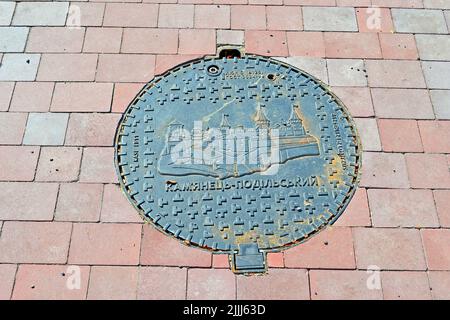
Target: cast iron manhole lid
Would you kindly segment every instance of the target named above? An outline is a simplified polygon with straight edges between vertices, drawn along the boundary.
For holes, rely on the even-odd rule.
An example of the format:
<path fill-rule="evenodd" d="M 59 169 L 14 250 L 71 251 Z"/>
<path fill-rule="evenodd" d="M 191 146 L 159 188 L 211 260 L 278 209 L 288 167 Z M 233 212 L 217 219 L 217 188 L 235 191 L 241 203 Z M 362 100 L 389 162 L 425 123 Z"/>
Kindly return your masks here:
<path fill-rule="evenodd" d="M 332 223 L 342 214 L 354 193 L 359 177 L 361 147 L 353 121 L 343 104 L 318 80 L 293 66 L 268 58 L 248 55 L 241 58 L 207 58 L 195 60 L 178 66 L 148 83 L 129 106 L 119 125 L 116 138 L 116 164 L 122 187 L 129 199 L 145 220 L 152 223 L 161 231 L 190 245 L 220 253 L 230 253 L 233 271 L 239 273 L 263 272 L 266 268 L 266 253 L 286 249 L 305 240 Z"/>

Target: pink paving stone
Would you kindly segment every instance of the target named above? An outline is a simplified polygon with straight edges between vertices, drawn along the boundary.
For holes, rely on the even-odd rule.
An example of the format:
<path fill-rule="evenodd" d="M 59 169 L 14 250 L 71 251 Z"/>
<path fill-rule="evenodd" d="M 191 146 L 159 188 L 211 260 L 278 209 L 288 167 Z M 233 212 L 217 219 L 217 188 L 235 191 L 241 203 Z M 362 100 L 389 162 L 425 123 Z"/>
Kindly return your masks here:
<path fill-rule="evenodd" d="M 266 15 L 264 6 L 242 5 L 236 5 L 231 7 L 231 29 L 257 29 L 262 30 L 266 29 Z"/>
<path fill-rule="evenodd" d="M 132 101 L 135 96 L 140 92 L 144 85 L 143 83 L 118 83 L 114 85 L 114 92 L 112 106 L 112 112 L 116 112 L 123 113 L 127 107 Z"/>
<path fill-rule="evenodd" d="M 430 286 L 433 298 L 434 299 L 450 300 L 450 272 L 440 271 L 432 271 L 428 274 Z"/>
<path fill-rule="evenodd" d="M 125 53 L 144 53 L 167 54 L 176 54 L 178 49 L 178 30 L 174 29 L 153 29 L 131 28 L 126 28 L 124 31 L 121 51 Z"/>
<path fill-rule="evenodd" d="M 11 296 L 14 284 L 17 266 L 13 264 L 0 264 L 0 283 L 2 284 L 0 287 L 0 300 L 9 300 Z"/>
<path fill-rule="evenodd" d="M 0 190 L 3 190 L 0 194 L 0 220 L 52 220 L 58 191 L 58 185 L 51 183 L 33 183 L 11 182 L 2 182 L 0 185 Z"/>
<path fill-rule="evenodd" d="M 216 54 L 216 34 L 214 30 L 206 29 L 198 29 L 194 30 L 184 29 L 180 29 L 179 32 L 179 53 L 184 55 L 197 54 Z"/>
<path fill-rule="evenodd" d="M 117 183 L 117 178 L 115 169 L 114 164 L 114 148 L 98 148 L 93 147 L 89 148 L 84 148 L 83 154 L 80 177 L 80 182 L 101 183 Z"/>
<path fill-rule="evenodd" d="M 440 224 L 443 227 L 450 227 L 450 190 L 434 190 L 433 193 L 436 207 L 439 218 Z"/>
<path fill-rule="evenodd" d="M 407 34 L 399 34 L 383 33 L 379 34 L 380 42 L 382 53 L 383 59 L 405 59 L 414 60 L 418 58 L 418 54 L 415 40 L 413 35 Z"/>
<path fill-rule="evenodd" d="M 151 55 L 114 54 L 105 54 L 99 56 L 99 60 L 96 80 L 99 82 L 147 82 L 153 78 L 154 74 L 155 60 L 155 56 Z"/>
<path fill-rule="evenodd" d="M 159 75 L 176 66 L 182 63 L 199 58 L 202 56 L 200 55 L 158 55 L 156 59 L 156 61 L 155 74 Z"/>
<path fill-rule="evenodd" d="M 325 44 L 323 34 L 322 32 L 287 32 L 287 37 L 289 52 L 289 56 L 302 56 L 321 57 L 325 57 Z"/>
<path fill-rule="evenodd" d="M 389 270 L 426 270 L 426 265 L 419 231 L 415 229 L 372 228 L 354 228 L 353 233 L 356 258 L 358 268 L 366 269 L 371 266 L 376 266 L 382 269 Z"/>
<path fill-rule="evenodd" d="M 59 192 L 57 205 L 55 211 L 55 220 L 64 221 L 79 221 L 86 222 L 99 221 L 100 213 L 102 202 L 103 185 L 99 184 L 70 183 L 68 184 L 61 184 Z"/>
<path fill-rule="evenodd" d="M 355 87 L 333 87 L 332 89 L 333 93 L 337 95 L 342 101 L 349 110 L 351 115 L 355 117 L 370 117 L 374 115 L 374 112 L 369 88 Z"/>
<path fill-rule="evenodd" d="M 368 201 L 366 189 L 362 188 L 356 189 L 356 191 L 351 201 L 348 206 L 344 212 L 334 225 L 335 226 L 370 226 L 371 222 Z"/>
<path fill-rule="evenodd" d="M 9 108 L 9 106 L 14 89 L 14 83 L 12 82 L 0 82 L 0 111 L 7 111 Z M 1 58 L 0 61 L 1 63 Z"/>
<path fill-rule="evenodd" d="M 163 28 L 192 28 L 194 25 L 194 5 L 164 4 L 160 4 L 159 8 L 158 27 Z"/>
<path fill-rule="evenodd" d="M 381 144 L 376 119 L 370 118 L 354 118 L 362 145 L 364 151 L 381 151 Z"/>
<path fill-rule="evenodd" d="M 345 269 L 350 269 L 355 268 L 355 259 L 354 255 L 351 229 L 343 227 L 330 227 L 307 241 L 285 252 L 285 265 L 289 268 L 315 268 L 330 269 L 334 268 Z"/>
<path fill-rule="evenodd" d="M 122 28 L 87 28 L 86 33 L 83 49 L 83 52 L 114 53 L 119 53 L 122 39 Z"/>
<path fill-rule="evenodd" d="M 425 152 L 430 153 L 450 153 L 450 121 L 418 121 L 420 133 Z"/>
<path fill-rule="evenodd" d="M 92 300 L 127 300 L 136 299 L 138 278 L 139 276 L 139 271 L 138 267 L 128 267 L 106 266 L 92 266 L 89 283 L 89 290 L 87 295 L 87 299 Z"/>
<path fill-rule="evenodd" d="M 104 15 L 103 26 L 110 26 L 133 27 L 156 27 L 157 25 L 158 6 L 153 4 L 145 4 L 123 3 L 107 3 Z"/>
<path fill-rule="evenodd" d="M 369 289 L 367 285 L 367 280 L 370 275 L 365 271 L 351 270 L 311 270 L 309 274 L 311 290 L 311 299 L 316 300 L 364 300 L 369 299 L 371 300 L 383 298 L 381 289 Z"/>
<path fill-rule="evenodd" d="M 106 265 L 137 265 L 139 262 L 139 256 L 141 237 L 141 225 L 137 224 L 119 224 L 103 223 L 99 224 L 93 223 L 76 223 L 73 227 L 69 258 L 69 263 L 77 264 Z"/>
<path fill-rule="evenodd" d="M 221 268 L 230 269 L 230 264 L 229 255 L 227 254 L 213 254 L 212 267 L 215 268 Z"/>
<path fill-rule="evenodd" d="M 79 22 L 80 26 L 101 26 L 103 18 L 105 7 L 105 3 L 92 3 L 72 2 L 69 8 L 69 14 L 66 25 L 75 25 Z M 75 17 L 72 13 L 79 11 L 81 15 L 80 21 L 76 21 Z"/>
<path fill-rule="evenodd" d="M 420 88 L 424 88 L 426 87 L 420 62 L 416 61 L 383 60 L 367 60 L 366 65 L 368 73 L 369 82 L 369 86 L 374 87 Z"/>
<path fill-rule="evenodd" d="M 3 226 L 0 241 L 0 262 L 9 263 L 43 263 L 47 264 L 56 263 L 65 263 L 67 259 L 71 230 L 71 223 L 54 222 L 28 222 L 6 221 Z"/>
<path fill-rule="evenodd" d="M 287 5 L 302 5 L 321 6 L 334 6 L 336 5 L 336 1 L 334 0 L 284 0 L 284 4 Z"/>
<path fill-rule="evenodd" d="M 284 253 L 282 252 L 272 252 L 267 254 L 267 263 L 270 269 L 271 268 L 282 268 L 285 266 L 284 261 Z"/>
<path fill-rule="evenodd" d="M 423 242 L 424 247 L 427 261 L 428 269 L 431 270 L 441 270 L 450 271 L 450 251 L 448 250 L 450 242 L 450 229 L 424 229 L 421 230 Z"/>
<path fill-rule="evenodd" d="M 423 5 L 422 0 L 372 0 L 372 6 L 379 7 L 390 7 L 395 8 L 393 7 L 408 8 L 423 8 Z"/>
<path fill-rule="evenodd" d="M 336 0 L 337 7 L 338 6 L 348 6 L 352 7 L 363 6 L 370 6 L 371 4 L 371 0 Z"/>
<path fill-rule="evenodd" d="M 248 276 L 250 277 L 241 276 L 237 277 L 237 299 L 262 300 L 309 300 L 310 296 L 309 291 L 309 283 L 307 271 L 302 269 L 295 270 L 293 269 L 271 269 L 267 274 L 260 276 Z"/>
<path fill-rule="evenodd" d="M 378 125 L 383 151 L 394 152 L 422 152 L 423 149 L 419 132 L 417 121 L 413 120 L 404 120 L 382 119 L 378 119 Z"/>
<path fill-rule="evenodd" d="M 450 177 L 449 166 L 445 155 L 435 154 L 406 154 L 406 161 L 408 168 L 409 180 L 412 188 L 428 188 L 443 189 L 450 188 Z"/>
<path fill-rule="evenodd" d="M 362 176 L 360 185 L 364 187 L 407 188 L 409 187 L 408 175 L 404 156 L 400 154 L 377 153 L 373 152 L 367 152 L 363 154 L 363 159 Z"/>
<path fill-rule="evenodd" d="M 97 54 L 42 54 L 37 77 L 38 81 L 93 81 L 95 76 L 97 64 Z"/>
<path fill-rule="evenodd" d="M 142 265 L 177 266 L 206 267 L 211 267 L 211 253 L 200 249 L 186 246 L 179 241 L 157 230 L 153 227 L 148 225 L 144 225 L 141 252 L 141 259 L 140 261 Z"/>
<path fill-rule="evenodd" d="M 418 228 L 425 227 L 438 227 L 439 223 L 435 209 L 433 196 L 431 190 L 385 189 L 370 189 L 368 192 L 369 200 L 372 216 L 373 225 L 376 227 L 414 227 Z"/>
<path fill-rule="evenodd" d="M 93 113 L 72 113 L 70 116 L 66 136 L 66 145 L 93 146 L 112 146 L 114 142 L 114 138 L 117 125 L 121 116 L 119 114 Z"/>
<path fill-rule="evenodd" d="M 54 84 L 50 82 L 17 82 L 16 85 L 14 94 L 11 103 L 10 111 L 44 112 L 47 112 L 49 109 L 54 87 Z"/>
<path fill-rule="evenodd" d="M 43 147 L 42 146 L 36 174 L 36 181 L 74 181 L 78 179 L 79 172 L 82 153 L 82 149 L 74 147 Z"/>
<path fill-rule="evenodd" d="M 381 277 L 382 281 L 383 295 L 384 299 L 389 300 L 426 300 L 431 299 L 431 294 L 427 274 L 426 272 L 421 272 L 395 271 L 393 272 L 382 272 Z"/>
<path fill-rule="evenodd" d="M 106 222 L 129 222 L 140 223 L 143 221 L 138 212 L 127 199 L 119 187 L 118 185 L 109 184 L 104 186 L 103 203 L 101 213 L 101 221 Z"/>
<path fill-rule="evenodd" d="M 39 153 L 39 147 L 29 146 L 0 146 L 0 181 L 32 181 L 34 177 Z"/>
<path fill-rule="evenodd" d="M 371 33 L 350 33 L 326 32 L 324 36 L 326 51 L 326 57 L 333 58 L 381 58 L 381 52 L 378 35 Z"/>
<path fill-rule="evenodd" d="M 235 275 L 230 270 L 220 269 L 189 269 L 188 272 L 187 299 L 198 300 L 234 300 L 236 297 L 236 292 Z"/>
<path fill-rule="evenodd" d="M 38 53 L 49 52 L 59 52 L 63 53 L 74 52 L 81 52 L 85 32 L 84 28 L 51 27 L 34 27 L 30 29 L 27 43 L 26 52 L 34 52 Z"/>
<path fill-rule="evenodd" d="M 393 32 L 394 29 L 390 12 L 390 9 L 386 8 L 379 8 L 378 12 L 376 8 L 369 7 L 367 8 L 357 8 L 356 11 L 357 20 L 358 22 L 359 32 Z M 379 21 L 376 19 L 379 18 Z"/>
<path fill-rule="evenodd" d="M 1 112 L 0 115 L 0 144 L 5 145 L 12 144 L 12 145 L 16 144 L 21 144 L 25 129 L 27 118 L 27 114 L 23 113 Z"/>
<path fill-rule="evenodd" d="M 144 300 L 160 300 L 158 299 L 170 300 L 174 299 L 183 300 L 186 298 L 186 291 L 187 269 L 183 268 L 153 267 L 141 267 L 139 273 L 139 278 L 137 298 Z"/>
<path fill-rule="evenodd" d="M 251 30 L 245 32 L 245 48 L 248 53 L 258 54 L 266 56 L 288 56 L 288 50 L 286 37 L 286 33 L 281 31 L 263 31 Z"/>
<path fill-rule="evenodd" d="M 302 14 L 301 7 L 297 7 L 273 6 L 266 6 L 267 22 L 267 29 L 272 30 L 302 30 L 303 28 Z"/>
<path fill-rule="evenodd" d="M 86 298 L 89 276 L 89 267 L 84 267 L 61 265 L 33 265 L 20 265 L 17 272 L 14 290 L 12 299 L 23 300 L 78 300 Z M 79 289 L 73 285 L 73 277 L 78 277 L 79 274 Z"/>
<path fill-rule="evenodd" d="M 107 83 L 56 83 L 55 90 L 51 106 L 51 111 L 56 112 L 106 112 L 110 111 L 113 89 L 113 84 Z"/>
<path fill-rule="evenodd" d="M 212 5 L 206 5 L 202 6 L 195 6 L 195 28 L 219 28 L 228 29 L 230 26 L 230 6 Z"/>

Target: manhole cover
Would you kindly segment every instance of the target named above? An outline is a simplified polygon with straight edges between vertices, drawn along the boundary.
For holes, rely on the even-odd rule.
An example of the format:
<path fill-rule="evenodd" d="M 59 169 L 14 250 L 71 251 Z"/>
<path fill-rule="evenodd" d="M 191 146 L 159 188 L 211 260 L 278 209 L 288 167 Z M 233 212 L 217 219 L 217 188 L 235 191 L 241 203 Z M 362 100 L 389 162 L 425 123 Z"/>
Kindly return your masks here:
<path fill-rule="evenodd" d="M 352 119 L 340 101 L 318 80 L 294 67 L 272 59 L 248 55 L 241 58 L 204 58 L 180 65 L 147 84 L 127 109 L 119 126 L 116 141 L 116 162 L 122 186 L 130 200 L 144 218 L 166 233 L 190 245 L 217 252 L 231 254 L 233 270 L 239 273 L 263 272 L 266 268 L 266 253 L 286 249 L 307 239 L 337 219 L 343 212 L 355 191 L 360 169 L 360 145 Z"/>

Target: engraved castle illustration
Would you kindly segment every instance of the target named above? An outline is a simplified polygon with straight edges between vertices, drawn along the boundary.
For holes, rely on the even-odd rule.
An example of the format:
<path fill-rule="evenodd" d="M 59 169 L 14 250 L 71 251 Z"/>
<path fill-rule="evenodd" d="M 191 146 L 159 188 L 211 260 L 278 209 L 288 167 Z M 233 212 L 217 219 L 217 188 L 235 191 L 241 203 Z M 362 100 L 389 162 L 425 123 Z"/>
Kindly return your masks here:
<path fill-rule="evenodd" d="M 158 160 L 158 170 L 160 174 L 175 176 L 197 175 L 208 176 L 223 179 L 231 177 L 239 177 L 259 172 L 263 173 L 273 166 L 285 163 L 288 161 L 308 156 L 316 156 L 320 154 L 317 139 L 306 132 L 299 105 L 293 105 L 290 116 L 287 120 L 272 125 L 265 112 L 264 108 L 258 105 L 256 113 L 252 118 L 255 124 L 254 128 L 245 128 L 241 126 L 232 127 L 226 114 L 222 114 L 220 126 L 213 132 L 208 128 L 204 130 L 195 128 L 190 131 L 186 129 L 184 124 L 178 121 L 174 121 L 168 126 L 165 145 Z"/>

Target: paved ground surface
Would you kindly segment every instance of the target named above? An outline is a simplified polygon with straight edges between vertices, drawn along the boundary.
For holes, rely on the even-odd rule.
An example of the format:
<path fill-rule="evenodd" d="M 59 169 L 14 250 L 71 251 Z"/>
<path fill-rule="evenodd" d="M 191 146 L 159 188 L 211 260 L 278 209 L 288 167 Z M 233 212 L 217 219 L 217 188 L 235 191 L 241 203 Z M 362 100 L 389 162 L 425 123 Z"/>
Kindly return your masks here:
<path fill-rule="evenodd" d="M 64 298 L 85 299 L 108 298 L 131 299 L 187 298 L 198 299 L 273 298 L 302 299 L 359 298 L 388 299 L 409 298 L 438 299 L 450 297 L 450 0 L 270 0 L 144 0 L 100 1 L 84 2 L 0 2 L 0 299 Z M 215 52 L 217 43 L 244 45 L 247 52 L 281 57 L 324 80 L 348 106 L 358 125 L 364 148 L 363 175 L 360 187 L 348 210 L 336 225 L 304 244 L 284 253 L 269 255 L 269 274 L 262 277 L 235 277 L 228 269 L 225 257 L 185 247 L 142 223 L 119 190 L 113 164 L 113 135 L 121 113 L 140 88 L 155 75 L 183 61 Z M 381 9 L 366 9 L 372 5 Z"/>

